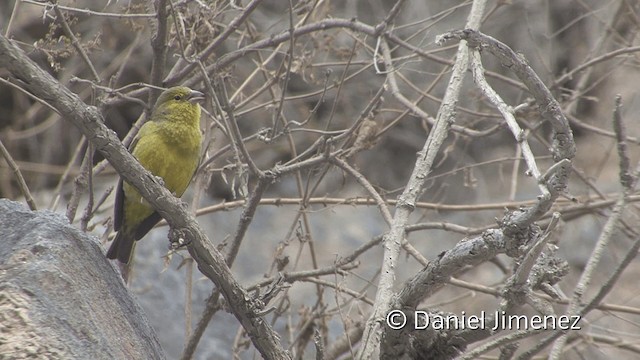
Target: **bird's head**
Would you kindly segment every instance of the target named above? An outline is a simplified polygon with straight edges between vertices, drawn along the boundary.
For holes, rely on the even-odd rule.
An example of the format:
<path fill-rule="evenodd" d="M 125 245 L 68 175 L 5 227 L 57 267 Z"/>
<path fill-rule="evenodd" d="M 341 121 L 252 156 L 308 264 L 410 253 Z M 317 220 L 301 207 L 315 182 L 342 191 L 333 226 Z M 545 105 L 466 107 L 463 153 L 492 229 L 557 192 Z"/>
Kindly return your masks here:
<path fill-rule="evenodd" d="M 178 87 L 173 87 L 166 90 L 161 94 L 156 103 L 155 108 L 168 103 L 183 103 L 188 102 L 194 104 L 200 101 L 204 100 L 204 94 L 199 91 L 193 90 L 185 86 L 176 86 Z"/>
<path fill-rule="evenodd" d="M 200 108 L 199 101 L 204 100 L 204 95 L 202 92 L 194 90 L 184 86 L 177 86 L 165 90 L 159 97 L 154 107 L 152 117 L 157 118 L 153 115 L 166 116 L 168 115 L 172 118 L 179 114 L 186 116 L 196 116 L 199 120 L 200 114 Z"/>

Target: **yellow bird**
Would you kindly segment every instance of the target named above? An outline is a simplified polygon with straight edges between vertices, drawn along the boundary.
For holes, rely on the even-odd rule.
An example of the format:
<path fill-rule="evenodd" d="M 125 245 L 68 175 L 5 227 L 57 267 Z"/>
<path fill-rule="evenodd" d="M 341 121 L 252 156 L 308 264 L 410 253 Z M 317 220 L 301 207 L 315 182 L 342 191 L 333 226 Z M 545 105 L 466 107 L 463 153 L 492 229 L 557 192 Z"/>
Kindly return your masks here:
<path fill-rule="evenodd" d="M 169 88 L 161 94 L 155 105 L 150 118 L 142 127 L 130 146 L 129 150 L 142 166 L 156 176 L 162 178 L 165 187 L 177 197 L 181 197 L 188 186 L 199 164 L 202 136 L 200 129 L 200 121 L 201 109 L 198 101 L 204 99 L 204 94 L 182 86 Z M 123 263 L 129 263 L 133 252 L 135 241 L 139 240 L 161 220 L 161 216 L 147 203 L 131 185 L 125 182 L 120 178 L 116 194 L 114 213 L 114 229 L 118 232 L 106 255 L 110 259 L 117 259 Z"/>

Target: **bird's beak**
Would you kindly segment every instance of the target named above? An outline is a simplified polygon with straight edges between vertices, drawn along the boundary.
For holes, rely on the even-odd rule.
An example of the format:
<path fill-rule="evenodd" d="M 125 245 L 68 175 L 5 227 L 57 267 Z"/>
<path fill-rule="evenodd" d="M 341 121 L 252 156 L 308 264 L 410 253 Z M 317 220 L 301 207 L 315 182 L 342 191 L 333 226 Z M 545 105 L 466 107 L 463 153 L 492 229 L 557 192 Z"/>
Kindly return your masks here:
<path fill-rule="evenodd" d="M 205 100 L 205 96 L 204 93 L 192 89 L 187 98 L 188 101 L 193 103 L 203 101 Z"/>

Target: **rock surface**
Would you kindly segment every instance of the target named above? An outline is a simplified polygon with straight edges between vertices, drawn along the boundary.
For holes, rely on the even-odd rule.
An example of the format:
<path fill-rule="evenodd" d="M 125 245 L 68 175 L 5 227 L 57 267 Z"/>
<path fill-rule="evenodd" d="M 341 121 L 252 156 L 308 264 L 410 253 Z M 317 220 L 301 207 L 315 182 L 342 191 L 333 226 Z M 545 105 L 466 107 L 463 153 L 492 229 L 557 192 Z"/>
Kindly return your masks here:
<path fill-rule="evenodd" d="M 97 240 L 70 225 L 64 216 L 48 211 L 31 212 L 21 204 L 0 198 L 0 353 L 13 359 L 30 358 L 65 359 L 164 359 L 165 355 L 154 332 L 142 310 L 127 290 L 117 270 L 107 261 Z"/>

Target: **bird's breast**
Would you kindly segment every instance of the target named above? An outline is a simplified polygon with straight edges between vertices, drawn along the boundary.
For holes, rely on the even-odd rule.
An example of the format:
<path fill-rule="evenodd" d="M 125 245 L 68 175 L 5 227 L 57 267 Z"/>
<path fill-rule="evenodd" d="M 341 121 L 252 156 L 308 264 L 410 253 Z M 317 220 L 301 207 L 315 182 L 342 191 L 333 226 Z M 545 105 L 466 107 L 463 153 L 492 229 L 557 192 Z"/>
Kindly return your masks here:
<path fill-rule="evenodd" d="M 176 127 L 172 129 L 164 127 L 148 134 L 140 139 L 134 150 L 133 154 L 147 170 L 163 179 L 166 188 L 177 196 L 181 196 L 186 189 L 199 163 L 201 136 L 199 128 L 195 129 L 185 129 L 185 127 Z"/>

